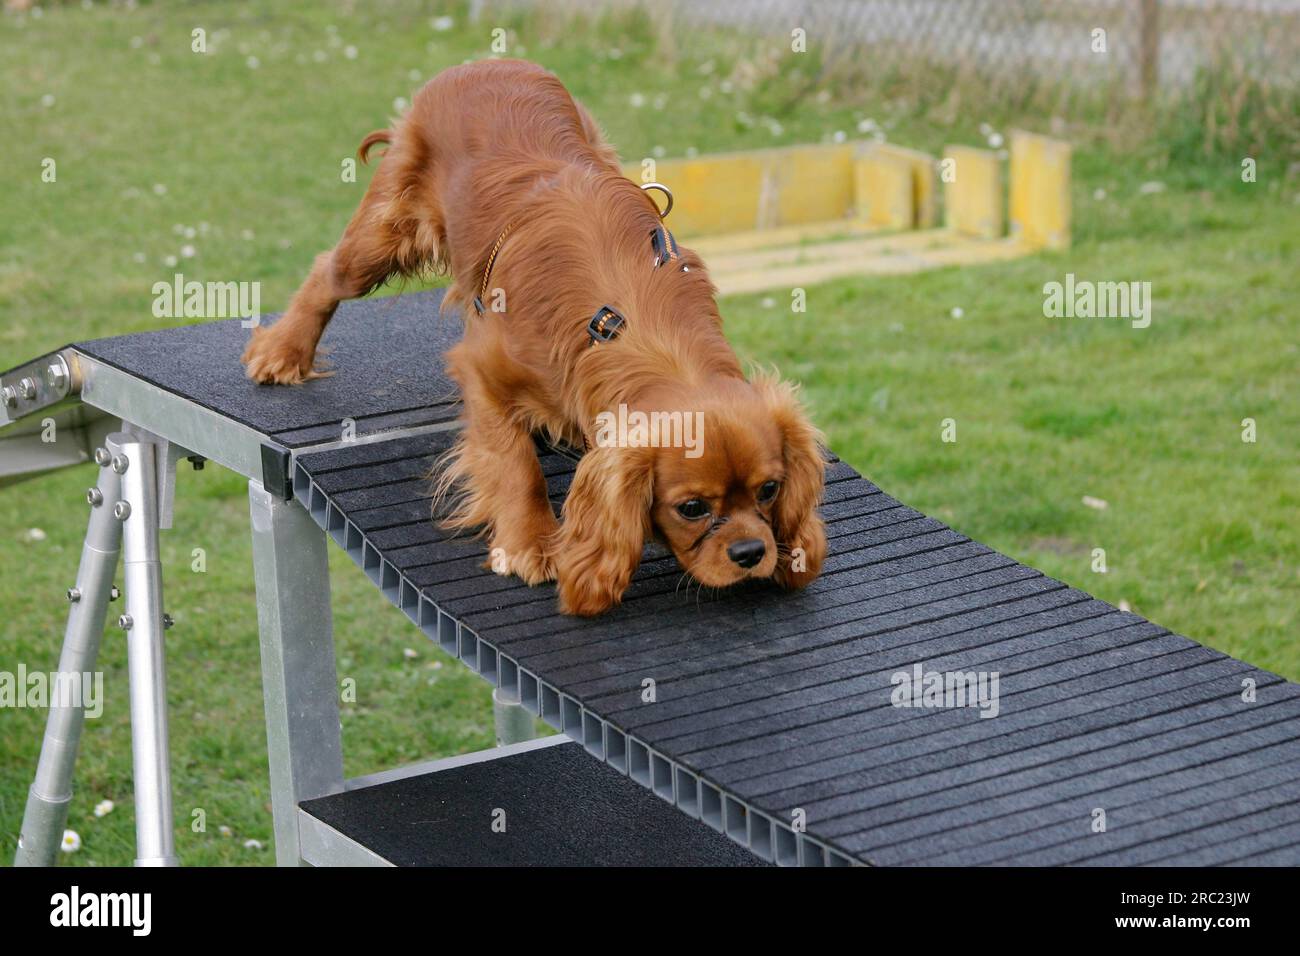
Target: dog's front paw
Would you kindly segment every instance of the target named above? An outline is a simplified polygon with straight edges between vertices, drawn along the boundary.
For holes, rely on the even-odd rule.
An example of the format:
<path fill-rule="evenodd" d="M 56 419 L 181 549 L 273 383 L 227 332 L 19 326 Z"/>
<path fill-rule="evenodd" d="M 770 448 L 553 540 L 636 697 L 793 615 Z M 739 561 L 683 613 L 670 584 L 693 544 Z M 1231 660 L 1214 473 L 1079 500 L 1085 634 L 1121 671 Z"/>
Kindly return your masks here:
<path fill-rule="evenodd" d="M 579 577 L 562 578 L 558 581 L 559 609 L 564 614 L 589 617 L 601 614 L 611 609 L 621 599 L 623 588 L 613 587 L 596 577 Z"/>
<path fill-rule="evenodd" d="M 494 572 L 504 576 L 515 575 L 531 586 L 555 580 L 557 572 L 552 558 L 540 548 L 534 546 L 513 551 L 501 546 L 490 547 L 488 566 Z"/>
<path fill-rule="evenodd" d="M 781 586 L 788 589 L 798 589 L 806 586 L 820 574 L 827 552 L 827 542 L 823 525 L 820 518 L 813 518 L 802 527 L 789 544 L 783 546 L 773 578 Z"/>
<path fill-rule="evenodd" d="M 561 558 L 557 562 L 557 587 L 560 611 L 565 614 L 587 616 L 602 614 L 621 602 L 635 567 L 611 560 L 608 554 L 586 552 L 579 557 L 560 551 Z"/>
<path fill-rule="evenodd" d="M 254 328 L 250 340 L 241 357 L 248 378 L 261 384 L 280 384 L 297 385 L 311 379 L 328 376 L 331 372 L 317 366 L 317 350 L 314 343 L 304 343 L 284 334 L 277 334 L 277 326 L 270 329 Z"/>

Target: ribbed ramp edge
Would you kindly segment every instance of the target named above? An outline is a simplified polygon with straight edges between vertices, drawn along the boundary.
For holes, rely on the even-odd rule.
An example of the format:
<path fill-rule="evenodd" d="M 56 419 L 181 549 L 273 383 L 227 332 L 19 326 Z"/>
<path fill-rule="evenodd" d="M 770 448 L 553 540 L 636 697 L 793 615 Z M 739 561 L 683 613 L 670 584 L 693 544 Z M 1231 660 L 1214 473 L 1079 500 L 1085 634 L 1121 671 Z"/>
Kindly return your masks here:
<path fill-rule="evenodd" d="M 518 695 L 523 707 L 552 727 L 578 741 L 592 755 L 653 792 L 657 796 L 753 852 L 759 858 L 783 866 L 852 866 L 865 864 L 824 843 L 794 829 L 702 779 L 697 774 L 615 726 L 513 660 L 442 609 L 385 558 L 355 523 L 329 499 L 299 462 L 294 461 L 293 496 L 395 606 L 445 652 L 457 658 L 493 686 Z"/>

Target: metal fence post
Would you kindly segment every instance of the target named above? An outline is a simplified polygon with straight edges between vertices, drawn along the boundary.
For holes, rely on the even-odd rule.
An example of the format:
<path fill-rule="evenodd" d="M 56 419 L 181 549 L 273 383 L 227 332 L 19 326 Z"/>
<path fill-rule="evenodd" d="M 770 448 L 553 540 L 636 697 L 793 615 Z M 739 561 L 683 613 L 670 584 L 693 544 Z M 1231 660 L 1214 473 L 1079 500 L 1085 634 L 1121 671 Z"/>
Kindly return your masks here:
<path fill-rule="evenodd" d="M 1138 0 L 1140 7 L 1140 26 L 1139 69 L 1140 90 L 1144 103 L 1150 103 L 1157 93 L 1159 78 L 1160 40 L 1159 11 L 1159 0 Z"/>

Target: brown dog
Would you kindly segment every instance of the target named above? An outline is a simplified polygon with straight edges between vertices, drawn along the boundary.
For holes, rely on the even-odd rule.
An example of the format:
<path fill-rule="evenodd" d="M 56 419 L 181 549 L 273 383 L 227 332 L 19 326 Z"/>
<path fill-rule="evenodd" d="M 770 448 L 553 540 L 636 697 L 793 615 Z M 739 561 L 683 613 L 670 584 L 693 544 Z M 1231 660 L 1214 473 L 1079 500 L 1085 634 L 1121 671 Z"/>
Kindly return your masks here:
<path fill-rule="evenodd" d="M 817 508 L 825 478 L 819 435 L 800 408 L 793 387 L 763 375 L 749 382 L 723 335 L 713 287 L 698 256 L 675 245 L 649 195 L 621 174 L 616 155 L 592 119 L 552 74 L 529 62 L 494 60 L 449 68 L 427 83 L 395 130 L 373 133 L 361 144 L 361 158 L 378 142 L 390 147 L 337 247 L 321 255 L 283 317 L 270 329 L 256 329 L 243 357 L 249 377 L 263 383 L 299 383 L 316 375 L 316 346 L 339 301 L 369 293 L 392 275 L 449 269 L 454 281 L 445 299 L 466 311 L 465 336 L 447 355 L 449 371 L 462 388 L 465 426 L 442 471 L 440 489 L 456 502 L 449 527 L 487 529 L 494 568 L 534 584 L 556 579 L 563 612 L 599 614 L 621 600 L 650 535 L 658 533 L 690 574 L 703 585 L 724 586 L 749 578 L 772 578 L 785 587 L 800 587 L 818 575 L 827 545 Z M 586 448 L 558 522 L 552 510 L 531 435 L 538 432 Z M 689 447 L 681 447 L 690 423 L 700 424 Z M 642 427 L 647 420 L 665 425 L 657 434 Z"/>

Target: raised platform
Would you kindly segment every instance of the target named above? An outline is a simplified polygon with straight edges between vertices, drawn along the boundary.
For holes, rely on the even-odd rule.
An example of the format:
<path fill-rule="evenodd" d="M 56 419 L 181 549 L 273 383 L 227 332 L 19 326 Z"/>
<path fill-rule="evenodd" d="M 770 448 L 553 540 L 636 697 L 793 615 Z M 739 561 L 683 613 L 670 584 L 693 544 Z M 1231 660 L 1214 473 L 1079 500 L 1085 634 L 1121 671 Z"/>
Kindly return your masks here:
<path fill-rule="evenodd" d="M 455 404 L 438 357 L 458 332 L 458 320 L 437 316 L 438 292 L 346 304 L 325 336 L 338 374 L 293 390 L 249 385 L 237 361 L 246 333 L 236 321 L 76 344 L 83 401 L 142 426 L 295 498 L 394 603 L 430 637 L 492 683 L 516 691 L 531 710 L 581 742 L 587 753 L 766 859 L 785 864 L 1300 864 L 1300 687 L 1106 604 L 979 544 L 890 497 L 843 462 L 832 463 L 824 504 L 831 549 L 824 573 L 808 590 L 790 595 L 761 584 L 706 597 L 678 585 L 680 572 L 662 550 L 650 548 L 624 605 L 597 619 L 558 616 L 552 587 L 532 588 L 484 570 L 482 542 L 449 539 L 432 525 L 424 473 L 454 427 Z M 976 708 L 893 707 L 893 677 L 921 665 L 926 671 L 999 673 L 998 716 L 984 719 Z M 577 462 L 571 452 L 549 448 L 542 459 L 555 504 L 562 500 Z M 655 680 L 657 703 L 641 703 L 644 679 Z M 344 418 L 354 420 L 357 441 L 343 441 Z M 1093 832 L 1098 810 L 1105 810 L 1105 832 Z"/>
<path fill-rule="evenodd" d="M 436 762 L 416 773 L 380 774 L 367 785 L 302 803 L 309 862 L 405 866 L 763 866 L 754 855 L 698 821 L 687 818 L 607 766 L 590 759 L 576 742 L 557 736 L 510 747 L 509 753 L 489 759 L 457 758 Z M 331 846 L 348 848 L 331 861 Z M 355 847 L 366 847 L 367 855 L 358 857 Z M 330 841 L 334 833 L 347 839 Z"/>
<path fill-rule="evenodd" d="M 455 420 L 458 401 L 456 386 L 443 372 L 441 354 L 459 338 L 460 326 L 457 317 L 437 318 L 441 293 L 425 293 L 342 304 L 338 320 L 324 341 L 339 346 L 331 358 L 337 374 L 313 381 L 307 389 L 262 387 L 248 381 L 238 360 L 248 333 L 235 321 L 197 324 L 155 333 L 129 335 L 75 343 L 77 351 L 259 433 L 277 445 L 293 449 L 340 440 L 345 420 L 355 422 L 355 435 L 362 438 L 383 429 L 410 428 Z"/>

